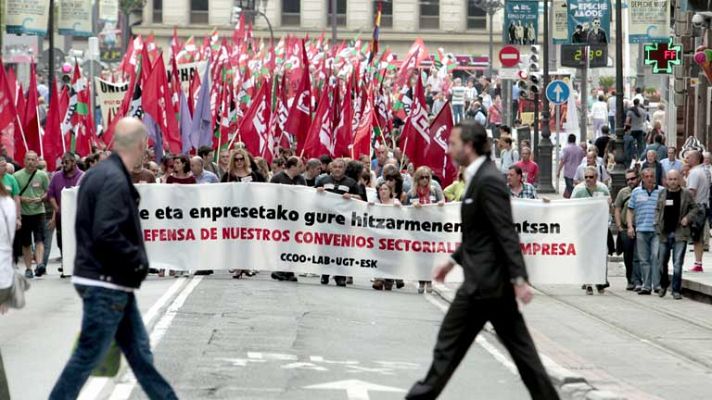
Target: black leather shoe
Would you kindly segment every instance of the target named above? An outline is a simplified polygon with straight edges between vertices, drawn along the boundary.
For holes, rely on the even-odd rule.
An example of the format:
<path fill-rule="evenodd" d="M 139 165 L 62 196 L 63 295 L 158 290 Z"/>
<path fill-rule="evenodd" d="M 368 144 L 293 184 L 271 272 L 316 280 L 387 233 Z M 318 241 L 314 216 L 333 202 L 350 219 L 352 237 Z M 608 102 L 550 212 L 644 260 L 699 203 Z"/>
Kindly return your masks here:
<path fill-rule="evenodd" d="M 327 275 L 322 275 L 320 281 L 322 285 L 328 285 L 329 281 L 329 276 Z"/>
<path fill-rule="evenodd" d="M 342 287 L 346 287 L 346 278 L 342 277 L 340 278 L 335 278 L 336 284 L 338 286 Z"/>
<path fill-rule="evenodd" d="M 651 295 L 651 290 L 647 289 L 641 289 L 640 292 L 637 293 L 640 295 Z"/>
<path fill-rule="evenodd" d="M 271 278 L 279 281 L 283 281 L 286 279 L 284 275 L 282 273 L 278 272 L 272 272 L 271 274 Z"/>
<path fill-rule="evenodd" d="M 629 283 L 628 285 L 627 283 L 626 290 L 629 291 L 633 291 L 635 287 L 635 285 L 631 283 Z"/>
<path fill-rule="evenodd" d="M 668 289 L 666 287 L 658 290 L 658 296 L 661 298 L 665 297 L 666 294 Z"/>

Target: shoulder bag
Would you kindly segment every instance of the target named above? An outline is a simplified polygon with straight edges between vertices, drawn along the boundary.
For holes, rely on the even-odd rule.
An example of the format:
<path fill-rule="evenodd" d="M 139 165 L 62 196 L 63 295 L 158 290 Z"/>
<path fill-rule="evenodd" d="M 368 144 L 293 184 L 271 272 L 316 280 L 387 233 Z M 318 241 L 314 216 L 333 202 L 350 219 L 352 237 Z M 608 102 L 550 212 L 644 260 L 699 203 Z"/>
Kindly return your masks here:
<path fill-rule="evenodd" d="M 10 297 L 7 303 L 10 308 L 19 309 L 23 308 L 25 305 L 25 291 L 29 290 L 30 285 L 26 278 L 22 275 L 13 266 L 13 281 L 10 292 Z M 12 243 L 10 240 L 11 236 L 10 224 L 5 224 L 7 231 L 7 237 L 11 247 L 12 247 Z M 7 215 L 4 210 L 0 206 L 0 216 L 4 222 L 7 218 Z"/>

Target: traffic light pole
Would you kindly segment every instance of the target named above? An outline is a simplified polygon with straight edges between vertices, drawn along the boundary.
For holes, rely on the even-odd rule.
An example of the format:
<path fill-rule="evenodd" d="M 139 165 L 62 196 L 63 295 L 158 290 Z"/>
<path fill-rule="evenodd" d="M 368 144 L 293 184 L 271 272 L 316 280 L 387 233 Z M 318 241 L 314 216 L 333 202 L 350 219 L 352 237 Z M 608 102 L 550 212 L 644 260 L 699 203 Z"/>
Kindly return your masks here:
<path fill-rule="evenodd" d="M 550 138 L 551 134 L 550 127 L 550 112 L 549 101 L 544 94 L 543 99 L 542 125 L 541 129 L 542 137 L 541 143 L 536 147 L 537 151 L 537 162 L 541 172 L 539 178 L 539 184 L 538 191 L 541 193 L 554 193 L 555 189 L 552 183 L 552 153 L 553 145 Z M 550 81 L 549 68 L 549 52 L 550 48 L 549 41 L 549 8 L 548 0 L 543 0 L 543 28 L 544 32 L 543 55 L 543 88 L 545 91 Z M 538 94 L 537 96 L 535 110 L 535 126 L 534 133 L 536 142 L 538 137 Z"/>

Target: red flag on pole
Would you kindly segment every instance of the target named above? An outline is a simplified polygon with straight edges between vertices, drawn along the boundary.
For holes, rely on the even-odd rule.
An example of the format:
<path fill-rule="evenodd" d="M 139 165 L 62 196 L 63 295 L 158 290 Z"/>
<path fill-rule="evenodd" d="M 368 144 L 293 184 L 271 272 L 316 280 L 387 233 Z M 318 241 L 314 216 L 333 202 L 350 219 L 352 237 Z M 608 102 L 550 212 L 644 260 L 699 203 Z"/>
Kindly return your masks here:
<path fill-rule="evenodd" d="M 156 122 L 163 134 L 169 150 L 174 154 L 179 154 L 181 151 L 181 139 L 180 132 L 171 101 L 167 80 L 167 75 L 163 61 L 163 58 L 159 56 L 156 61 L 144 86 L 141 101 L 144 112 L 149 114 Z"/>
<path fill-rule="evenodd" d="M 35 152 L 40 155 L 42 155 L 42 145 L 40 142 L 40 121 L 37 109 L 39 105 L 38 100 L 39 95 L 37 92 L 37 74 L 35 64 L 30 65 L 30 84 L 27 90 L 27 105 L 25 108 L 25 116 L 22 122 L 25 129 L 25 139 L 27 142 L 27 149 Z"/>
<path fill-rule="evenodd" d="M 304 155 L 309 158 L 319 157 L 323 155 L 327 155 L 334 156 L 333 124 L 333 120 L 329 98 L 330 87 L 325 84 L 317 107 L 315 116 L 308 131 L 304 146 Z"/>
<path fill-rule="evenodd" d="M 265 80 L 251 105 L 242 120 L 238 131 L 242 140 L 245 144 L 246 149 L 252 154 L 261 156 L 270 164 L 273 158 L 274 138 L 268 128 L 271 111 L 271 101 L 270 97 L 271 89 L 271 81 Z"/>
<path fill-rule="evenodd" d="M 351 151 L 352 158 L 357 159 L 362 155 L 371 156 L 371 139 L 375 118 L 372 96 L 368 96 L 365 100 L 365 106 L 358 126 L 356 130 Z"/>
<path fill-rule="evenodd" d="M 416 167 L 423 165 L 423 161 L 420 156 L 430 143 L 429 125 L 427 108 L 421 76 L 418 74 L 413 104 L 409 118 L 407 120 L 402 132 L 399 145 L 404 153 Z"/>
<path fill-rule="evenodd" d="M 17 113 L 14 102 L 14 95 L 10 87 L 10 83 L 5 73 L 4 65 L 0 62 L 0 125 L 1 143 L 10 156 L 16 160 L 18 159 L 16 155 L 18 147 L 17 137 L 20 131 L 17 125 Z M 20 146 L 24 158 L 24 145 L 20 136 Z"/>
<path fill-rule="evenodd" d="M 62 156 L 63 152 L 61 127 L 60 126 L 61 120 L 64 114 L 60 107 L 59 96 L 57 92 L 56 85 L 51 85 L 50 90 L 50 101 L 47 116 L 44 134 L 42 138 L 44 157 L 47 163 L 47 167 L 48 171 L 52 171 L 56 170 L 57 164 L 57 159 Z"/>
<path fill-rule="evenodd" d="M 350 152 L 349 148 L 351 144 L 353 136 L 353 129 L 352 125 L 353 121 L 352 82 L 348 82 L 343 101 L 341 107 L 341 111 L 338 122 L 336 124 L 334 135 L 336 143 L 334 152 L 337 157 L 346 157 L 350 156 Z"/>
<path fill-rule="evenodd" d="M 306 136 L 311 122 L 312 105 L 311 100 L 311 86 L 309 68 L 309 64 L 305 47 L 305 41 L 302 39 L 302 75 L 297 93 L 291 108 L 285 127 L 285 131 L 296 139 L 297 143 L 297 152 L 299 155 L 302 151 L 306 140 Z"/>
<path fill-rule="evenodd" d="M 425 148 L 420 157 L 424 165 L 429 167 L 441 180 L 440 182 L 443 188 L 449 185 L 456 179 L 458 171 L 451 157 L 447 154 L 449 137 L 453 126 L 453 118 L 450 104 L 448 101 L 443 107 L 431 124 L 429 129 L 430 139 L 430 144 Z"/>

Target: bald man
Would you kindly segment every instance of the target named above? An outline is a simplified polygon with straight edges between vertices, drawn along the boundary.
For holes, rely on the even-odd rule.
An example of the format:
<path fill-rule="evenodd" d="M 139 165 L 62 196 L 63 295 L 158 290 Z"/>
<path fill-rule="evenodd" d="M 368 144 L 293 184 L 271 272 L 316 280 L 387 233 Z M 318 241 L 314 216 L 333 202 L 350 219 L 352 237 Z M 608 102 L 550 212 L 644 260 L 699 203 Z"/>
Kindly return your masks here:
<path fill-rule="evenodd" d="M 131 181 L 130 172 L 142 164 L 146 144 L 147 130 L 139 119 L 125 118 L 118 122 L 115 129 L 113 153 L 85 174 L 79 189 L 75 227 L 77 244 L 75 263 L 72 281 L 83 302 L 83 315 L 81 331 L 77 346 L 50 395 L 51 400 L 76 399 L 90 373 L 104 357 L 113 341 L 118 344 L 147 396 L 152 399 L 177 399 L 173 389 L 154 367 L 149 340 L 134 294 L 147 275 L 149 265 L 141 233 L 138 213 L 139 195 Z"/>
<path fill-rule="evenodd" d="M 678 170 L 669 170 L 666 179 L 666 189 L 662 190 L 659 195 L 656 208 L 656 226 L 660 242 L 658 257 L 660 268 L 660 287 L 659 296 L 664 298 L 670 283 L 668 275 L 668 263 L 672 254 L 673 264 L 672 295 L 675 300 L 681 299 L 681 283 L 682 269 L 685 256 L 687 243 L 690 238 L 690 223 L 697 211 L 697 206 L 691 192 L 681 187 L 682 179 Z"/>

